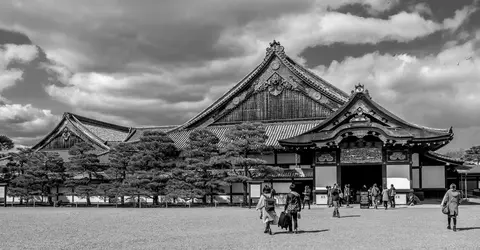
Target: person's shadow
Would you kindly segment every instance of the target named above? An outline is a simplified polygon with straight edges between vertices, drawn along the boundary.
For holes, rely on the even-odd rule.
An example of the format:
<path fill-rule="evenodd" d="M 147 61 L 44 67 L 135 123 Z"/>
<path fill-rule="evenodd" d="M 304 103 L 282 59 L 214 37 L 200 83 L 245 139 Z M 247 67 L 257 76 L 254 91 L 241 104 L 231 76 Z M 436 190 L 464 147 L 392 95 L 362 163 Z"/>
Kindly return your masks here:
<path fill-rule="evenodd" d="M 346 215 L 344 216 L 340 216 L 340 218 L 345 218 L 356 217 L 360 217 L 360 215 Z"/>
<path fill-rule="evenodd" d="M 330 230 L 328 229 L 324 229 L 322 230 L 300 230 L 299 229 L 298 234 L 313 233 L 317 233 L 326 232 Z M 287 234 L 290 232 L 286 231 L 281 231 L 279 232 L 274 232 L 275 235 L 280 234 Z"/>
<path fill-rule="evenodd" d="M 466 227 L 464 228 L 457 228 L 457 231 L 464 231 L 473 230 L 480 229 L 480 227 Z"/>

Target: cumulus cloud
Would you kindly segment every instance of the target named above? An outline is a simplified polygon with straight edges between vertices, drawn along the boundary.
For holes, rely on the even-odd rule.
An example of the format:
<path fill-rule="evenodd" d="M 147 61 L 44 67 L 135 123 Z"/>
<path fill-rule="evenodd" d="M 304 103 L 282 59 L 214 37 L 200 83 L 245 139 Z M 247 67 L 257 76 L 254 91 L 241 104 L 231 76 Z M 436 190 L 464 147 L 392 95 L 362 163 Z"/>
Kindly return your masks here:
<path fill-rule="evenodd" d="M 317 73 L 347 91 L 352 89 L 354 85 L 360 82 L 366 85 L 375 100 L 406 119 L 416 123 L 434 127 L 442 127 L 447 128 L 451 126 L 458 128 L 480 127 L 480 112 L 477 108 L 480 104 L 478 97 L 480 93 L 480 51 L 478 45 L 480 38 L 479 32 L 475 38 L 465 43 L 449 47 L 437 54 L 421 57 L 417 57 L 406 54 L 393 55 L 389 54 L 370 53 L 356 58 L 350 57 L 340 62 L 334 61 L 328 66 L 321 66 L 315 69 Z"/>
<path fill-rule="evenodd" d="M 36 108 L 29 104 L 25 105 L 17 104 L 6 104 L 0 106 L 0 131 L 13 139 L 15 143 L 23 144 L 25 141 L 25 137 L 32 136 L 34 137 L 40 134 L 44 135 L 49 132 L 56 123 L 59 122 L 59 117 L 52 114 L 50 110 L 43 110 Z"/>
<path fill-rule="evenodd" d="M 458 10 L 445 20 L 430 19 L 431 11 L 426 4 L 418 4 L 407 11 L 390 12 L 401 4 L 400 0 L 315 0 L 296 1 L 282 0 L 225 2 L 217 0 L 193 1 L 186 5 L 184 1 L 160 1 L 148 0 L 140 4 L 129 1 L 68 1 L 18 1 L 3 5 L 0 11 L 0 27 L 15 29 L 25 33 L 45 51 L 48 61 L 42 65 L 51 75 L 50 83 L 44 88 L 52 98 L 66 104 L 82 114 L 126 125 L 147 125 L 181 123 L 203 109 L 231 87 L 262 60 L 269 42 L 273 39 L 281 40 L 288 54 L 301 62 L 306 60 L 297 56 L 307 48 L 338 43 L 351 44 L 376 44 L 387 41 L 408 42 L 442 31 L 457 31 L 476 9 L 471 5 Z M 459 56 L 450 51 L 473 50 L 473 40 L 466 44 L 457 41 L 450 43 L 441 54 L 418 58 L 411 55 L 368 54 L 359 58 L 349 58 L 342 62 L 334 62 L 329 67 L 316 69 L 333 83 L 349 91 L 353 82 L 370 80 L 372 93 L 378 88 L 378 99 L 400 103 L 401 97 L 413 92 L 413 96 L 434 84 L 438 89 L 427 94 L 436 99 L 435 93 L 450 90 L 459 92 L 463 90 L 450 87 L 446 82 L 455 80 L 470 86 L 470 78 L 476 76 L 470 67 L 467 75 L 453 72 Z M 334 11 L 352 4 L 364 6 L 372 16 L 364 17 Z M 442 114 L 434 111 L 425 120 L 421 114 L 412 115 L 416 122 L 429 124 Z M 19 73 L 2 74 L 9 79 L 19 79 Z M 421 100 L 413 98 L 410 105 L 422 105 Z M 428 85 L 412 85 L 416 80 Z M 445 60 L 447 70 L 440 67 Z M 379 14 L 389 15 L 380 19 Z"/>
<path fill-rule="evenodd" d="M 10 136 L 16 144 L 24 142 L 19 136 L 28 136 L 37 135 L 40 133 L 46 133 L 58 119 L 48 110 L 41 110 L 36 108 L 29 104 L 25 105 L 19 104 L 13 104 L 5 98 L 0 95 L 0 129 L 1 133 Z M 21 64 L 27 64 L 37 58 L 38 54 L 38 50 L 36 46 L 28 45 L 18 45 L 8 44 L 0 46 L 0 94 L 6 89 L 15 85 L 17 81 L 22 80 L 24 70 Z"/>
<path fill-rule="evenodd" d="M 16 68 L 10 66 L 15 63 L 27 63 L 33 60 L 37 57 L 38 53 L 36 46 L 26 45 L 19 45 L 8 44 L 4 45 L 0 45 L 0 95 L 2 91 L 14 85 L 17 81 L 22 79 L 23 70 Z"/>

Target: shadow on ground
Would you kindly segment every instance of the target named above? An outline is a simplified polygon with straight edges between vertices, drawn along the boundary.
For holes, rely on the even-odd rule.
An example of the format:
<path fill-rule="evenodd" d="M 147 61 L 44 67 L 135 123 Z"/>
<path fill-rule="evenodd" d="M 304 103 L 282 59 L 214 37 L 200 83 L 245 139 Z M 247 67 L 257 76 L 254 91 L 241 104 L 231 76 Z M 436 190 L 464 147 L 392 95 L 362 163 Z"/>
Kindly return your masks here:
<path fill-rule="evenodd" d="M 465 231 L 472 230 L 476 230 L 480 229 L 480 227 L 467 227 L 463 228 L 457 228 L 458 231 Z"/>
<path fill-rule="evenodd" d="M 340 216 L 340 218 L 345 218 L 358 217 L 362 217 L 359 215 L 347 215 L 345 216 Z"/>
<path fill-rule="evenodd" d="M 322 230 L 300 230 L 299 229 L 298 234 L 313 233 L 317 233 L 326 232 L 330 230 L 328 229 L 324 229 Z M 277 232 L 273 233 L 276 235 L 279 234 L 287 234 L 290 232 L 286 231 L 279 231 L 281 232 Z"/>

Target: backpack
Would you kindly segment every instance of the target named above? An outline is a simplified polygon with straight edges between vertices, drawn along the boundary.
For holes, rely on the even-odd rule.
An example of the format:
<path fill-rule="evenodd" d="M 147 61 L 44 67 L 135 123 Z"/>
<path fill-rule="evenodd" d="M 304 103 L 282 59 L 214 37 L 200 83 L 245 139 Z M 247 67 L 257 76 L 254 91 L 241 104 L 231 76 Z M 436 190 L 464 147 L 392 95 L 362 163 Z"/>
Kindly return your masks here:
<path fill-rule="evenodd" d="M 300 205 L 301 201 L 300 200 L 300 196 L 295 192 L 291 192 L 290 195 L 291 193 L 294 197 L 291 200 L 290 204 L 288 205 L 287 210 L 294 212 L 296 212 L 300 210 Z"/>
<path fill-rule="evenodd" d="M 265 201 L 264 199 L 265 205 L 265 209 L 267 212 L 272 211 L 274 211 L 275 207 L 275 199 L 273 198 L 269 198 L 265 196 L 264 195 Z"/>

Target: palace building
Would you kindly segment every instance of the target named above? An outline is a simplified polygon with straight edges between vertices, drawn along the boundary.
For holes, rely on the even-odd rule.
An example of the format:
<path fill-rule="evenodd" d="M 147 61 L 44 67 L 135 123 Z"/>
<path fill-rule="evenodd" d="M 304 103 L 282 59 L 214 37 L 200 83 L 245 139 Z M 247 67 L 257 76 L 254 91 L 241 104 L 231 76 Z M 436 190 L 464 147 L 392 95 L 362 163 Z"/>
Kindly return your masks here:
<path fill-rule="evenodd" d="M 56 151 L 67 159 L 69 148 L 79 141 L 85 141 L 94 146 L 102 161 L 107 162 L 110 148 L 122 142 L 136 142 L 145 130 L 161 130 L 168 134 L 179 148 L 185 148 L 190 132 L 199 128 L 205 128 L 213 132 L 225 143 L 225 132 L 236 124 L 244 122 L 260 122 L 264 124 L 268 137 L 267 144 L 276 148 L 273 154 L 255 156 L 265 160 L 267 164 L 284 167 L 284 173 L 258 183 L 270 183 L 275 188 L 281 203 L 291 183 L 296 183 L 300 193 L 307 184 L 314 190 L 314 199 L 317 204 L 326 204 L 326 187 L 337 183 L 341 185 L 348 184 L 357 190 L 364 185 L 370 186 L 377 182 L 380 187 L 393 184 L 397 190 L 397 204 L 405 204 L 407 192 L 421 192 L 428 197 L 437 197 L 451 183 L 459 183 L 459 176 L 456 170 L 465 168 L 464 162 L 441 155 L 435 152 L 451 141 L 454 135 L 452 128 L 438 129 L 423 127 L 404 120 L 393 114 L 374 101 L 363 85 L 357 85 L 349 95 L 297 63 L 288 56 L 279 42 L 273 41 L 267 49 L 265 58 L 255 69 L 212 104 L 183 124 L 176 126 L 138 127 L 126 127 L 95 120 L 66 112 L 59 124 L 43 139 L 33 146 L 35 150 Z M 221 202 L 238 202 L 242 195 L 242 183 L 237 183 L 225 188 L 225 192 L 216 196 Z M 252 197 L 256 197 L 259 188 L 249 188 Z"/>

